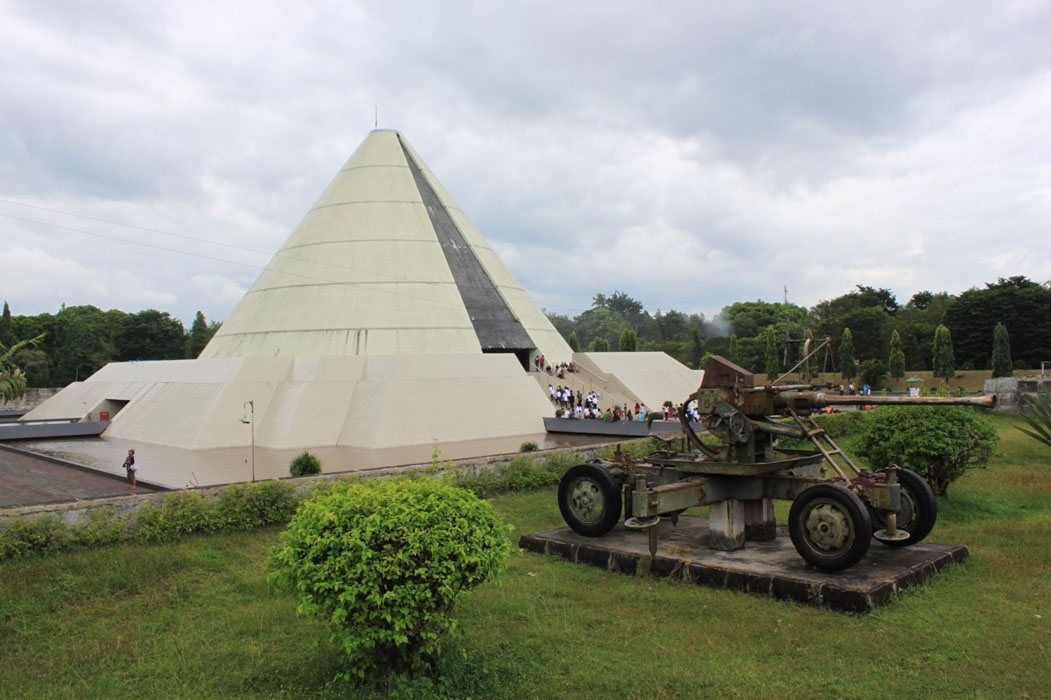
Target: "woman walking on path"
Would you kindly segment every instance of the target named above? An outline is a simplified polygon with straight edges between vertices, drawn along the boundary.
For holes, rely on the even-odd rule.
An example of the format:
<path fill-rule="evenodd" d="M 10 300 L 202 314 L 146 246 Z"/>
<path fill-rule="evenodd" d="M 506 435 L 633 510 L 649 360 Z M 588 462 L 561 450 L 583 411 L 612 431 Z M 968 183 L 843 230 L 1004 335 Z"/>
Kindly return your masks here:
<path fill-rule="evenodd" d="M 136 477 L 137 467 L 135 463 L 135 453 L 134 449 L 130 449 L 123 465 L 126 470 L 128 481 L 129 479 L 130 484 L 128 488 L 134 489 L 136 486 Z"/>

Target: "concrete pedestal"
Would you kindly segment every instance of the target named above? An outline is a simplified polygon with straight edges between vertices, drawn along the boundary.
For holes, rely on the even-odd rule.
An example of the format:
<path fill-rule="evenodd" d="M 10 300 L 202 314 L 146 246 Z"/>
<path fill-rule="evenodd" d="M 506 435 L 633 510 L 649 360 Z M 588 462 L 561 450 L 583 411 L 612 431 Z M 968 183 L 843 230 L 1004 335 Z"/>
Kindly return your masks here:
<path fill-rule="evenodd" d="M 710 506 L 709 525 L 709 544 L 712 549 L 724 551 L 735 551 L 744 547 L 746 541 L 770 541 L 776 536 L 776 525 L 773 499 L 765 499 L 727 500 Z"/>
<path fill-rule="evenodd" d="M 969 554 L 965 546 L 924 542 L 908 547 L 888 547 L 874 541 L 865 559 L 843 571 L 829 571 L 813 568 L 800 557 L 783 527 L 772 540 L 752 542 L 735 551 L 719 551 L 707 547 L 709 524 L 707 519 L 694 516 L 680 516 L 677 527 L 664 518 L 658 526 L 658 548 L 656 556 L 650 556 L 648 532 L 629 530 L 620 525 L 602 537 L 587 537 L 565 528 L 523 535 L 518 546 L 531 551 L 555 555 L 569 561 L 600 567 L 618 573 L 667 577 L 718 588 L 746 591 L 759 595 L 852 612 L 865 612 L 892 601 L 894 596 L 911 587 L 921 584 L 947 565 L 965 560 Z"/>
<path fill-rule="evenodd" d="M 770 541 L 776 536 L 776 525 L 774 503 L 773 499 L 764 498 L 744 501 L 745 536 L 748 541 Z"/>
<path fill-rule="evenodd" d="M 745 527 L 745 509 L 743 501 L 732 499 L 711 505 L 709 512 L 709 544 L 712 549 L 724 551 L 735 551 L 744 547 L 746 538 Z"/>

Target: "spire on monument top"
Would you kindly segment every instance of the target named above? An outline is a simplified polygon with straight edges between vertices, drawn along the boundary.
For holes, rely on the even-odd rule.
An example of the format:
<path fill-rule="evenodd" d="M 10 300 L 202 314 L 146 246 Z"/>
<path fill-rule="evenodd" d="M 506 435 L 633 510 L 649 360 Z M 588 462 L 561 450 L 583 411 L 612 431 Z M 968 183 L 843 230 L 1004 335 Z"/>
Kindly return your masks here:
<path fill-rule="evenodd" d="M 558 360 L 571 358 L 570 348 L 404 137 L 393 129 L 371 131 L 313 205 L 205 349 L 200 357 L 376 355 L 506 352 L 515 354 L 525 366 L 534 351 Z"/>

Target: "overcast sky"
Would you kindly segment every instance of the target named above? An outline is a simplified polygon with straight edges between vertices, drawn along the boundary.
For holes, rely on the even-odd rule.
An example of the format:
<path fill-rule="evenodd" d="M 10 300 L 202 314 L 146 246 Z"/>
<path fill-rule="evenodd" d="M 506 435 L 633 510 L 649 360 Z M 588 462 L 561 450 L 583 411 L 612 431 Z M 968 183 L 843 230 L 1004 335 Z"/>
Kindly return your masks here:
<path fill-rule="evenodd" d="M 56 312 L 64 302 L 135 311 L 156 307 L 189 322 L 199 309 L 211 320 L 223 320 L 369 130 L 379 107 L 379 126 L 400 130 L 542 308 L 572 316 L 588 308 L 595 292 L 624 291 L 652 310 L 715 312 L 732 301 L 782 299 L 809 306 L 863 284 L 892 289 L 902 303 L 921 289 L 956 293 L 1011 274 L 1051 280 L 1051 3 L 1043 2 L 482 2 L 185 2 L 0 0 L 0 295 L 17 315 Z"/>

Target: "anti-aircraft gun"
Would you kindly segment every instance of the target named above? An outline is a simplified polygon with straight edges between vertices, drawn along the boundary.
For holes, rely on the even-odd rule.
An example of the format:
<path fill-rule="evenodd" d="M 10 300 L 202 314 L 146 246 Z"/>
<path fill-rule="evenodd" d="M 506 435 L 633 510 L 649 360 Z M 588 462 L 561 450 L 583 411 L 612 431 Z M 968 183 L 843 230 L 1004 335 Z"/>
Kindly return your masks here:
<path fill-rule="evenodd" d="M 836 406 L 885 405 L 949 405 L 994 406 L 995 397 L 898 397 L 843 395 L 826 392 L 832 385 L 799 384 L 755 386 L 752 373 L 719 356 L 710 357 L 700 388 L 685 401 L 679 415 L 690 450 L 684 451 L 661 450 L 636 461 L 618 451 L 613 460 L 598 459 L 570 468 L 560 483 L 558 497 L 561 512 L 568 525 L 582 535 L 599 536 L 614 528 L 624 512 L 626 528 L 648 530 L 651 553 L 656 554 L 656 527 L 662 516 L 677 522 L 678 515 L 692 506 L 710 506 L 709 526 L 710 544 L 714 549 L 737 550 L 748 540 L 770 540 L 776 535 L 773 499 L 792 501 L 788 524 L 792 542 L 801 556 L 815 566 L 827 569 L 847 569 L 866 555 L 873 537 L 889 546 L 908 546 L 922 541 L 934 526 L 937 508 L 932 490 L 918 473 L 892 465 L 873 473 L 855 464 L 811 417 L 813 411 Z M 707 432 L 717 443 L 702 438 L 690 423 L 691 405 L 695 403 Z M 810 442 L 814 449 L 789 449 L 778 446 L 780 437 Z"/>

